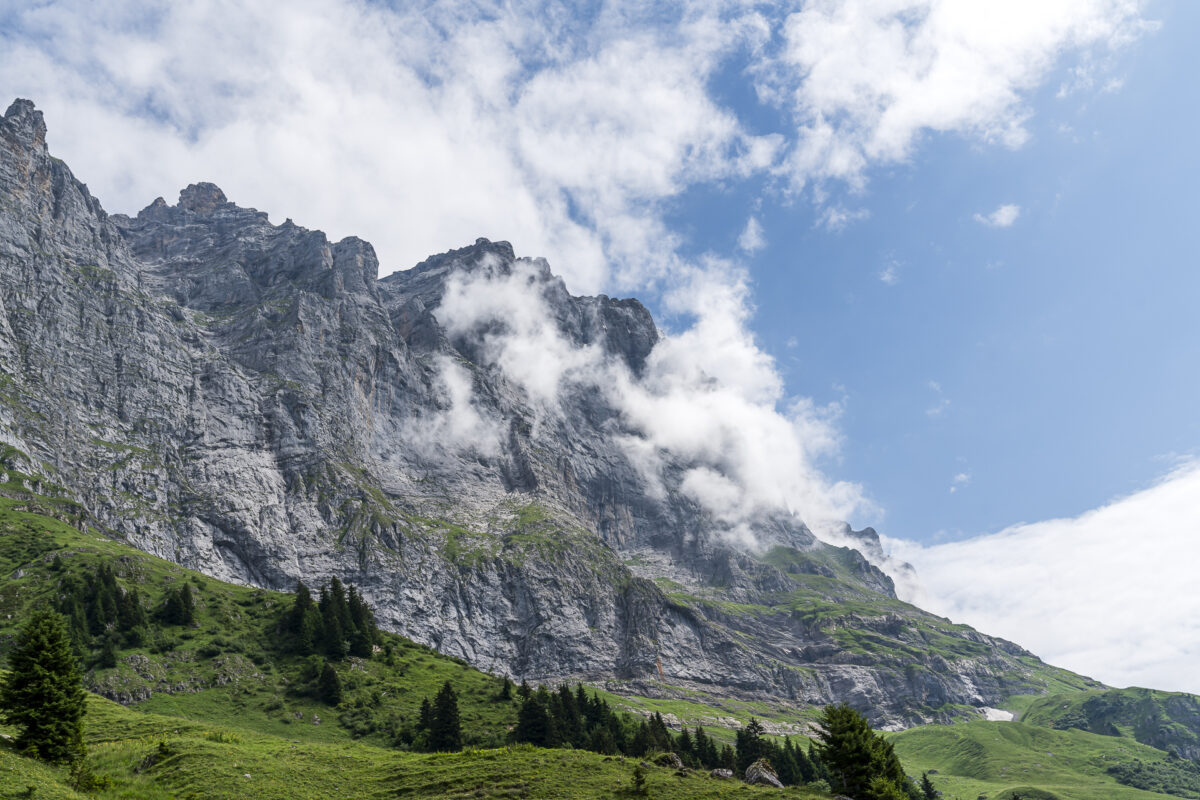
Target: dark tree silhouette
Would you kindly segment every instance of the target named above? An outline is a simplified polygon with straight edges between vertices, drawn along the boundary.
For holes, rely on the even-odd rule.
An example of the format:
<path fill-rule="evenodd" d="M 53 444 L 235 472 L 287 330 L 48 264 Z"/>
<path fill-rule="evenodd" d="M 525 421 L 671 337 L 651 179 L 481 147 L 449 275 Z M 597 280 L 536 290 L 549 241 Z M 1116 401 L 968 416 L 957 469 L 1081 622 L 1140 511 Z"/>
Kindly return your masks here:
<path fill-rule="evenodd" d="M 55 762 L 72 760 L 83 754 L 82 722 L 86 709 L 78 664 L 70 649 L 70 640 L 63 617 L 55 611 L 44 609 L 35 611 L 23 630 L 15 647 L 8 655 L 9 671 L 0 687 L 0 719 L 21 729 L 16 741 L 19 749 L 44 760 Z"/>

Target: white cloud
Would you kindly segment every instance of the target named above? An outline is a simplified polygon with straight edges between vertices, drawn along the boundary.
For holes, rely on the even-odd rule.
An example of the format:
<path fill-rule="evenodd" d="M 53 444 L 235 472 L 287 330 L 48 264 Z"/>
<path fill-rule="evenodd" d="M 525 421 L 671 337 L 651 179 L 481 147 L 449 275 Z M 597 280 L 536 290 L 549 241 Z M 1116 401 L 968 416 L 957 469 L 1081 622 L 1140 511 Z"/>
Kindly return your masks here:
<path fill-rule="evenodd" d="M 1077 517 L 1014 526 L 992 535 L 927 547 L 896 540 L 885 542 L 893 555 L 916 566 L 920 587 L 908 589 L 906 598 L 934 612 L 1018 642 L 1052 663 L 1118 686 L 1135 685 L 1200 693 L 1200 676 L 1194 668 L 1200 655 L 1200 594 L 1196 590 L 1196 565 L 1200 560 L 1200 464 L 1190 462 L 1157 484 Z"/>
<path fill-rule="evenodd" d="M 692 497 L 712 516 L 726 539 L 743 546 L 757 545 L 749 525 L 761 514 L 793 513 L 816 531 L 829 530 L 865 507 L 860 486 L 826 479 L 817 462 L 838 450 L 837 405 L 821 407 L 804 398 L 787 398 L 773 360 L 758 347 L 748 329 L 747 283 L 744 273 L 724 261 L 711 260 L 689 270 L 664 299 L 671 312 L 695 319 L 688 329 L 666 335 L 652 351 L 640 378 L 597 346 L 575 347 L 554 326 L 544 293 L 554 285 L 539 282 L 534 262 L 519 262 L 509 275 L 489 268 L 455 278 L 436 314 L 453 336 L 476 336 L 489 363 L 497 366 L 546 414 L 558 413 L 558 398 L 572 386 L 600 392 L 622 416 L 617 441 L 654 496 L 675 489 Z M 681 480 L 672 486 L 664 468 L 668 461 L 686 466 Z"/>
<path fill-rule="evenodd" d="M 681 236 L 666 222 L 669 203 L 690 187 L 776 173 L 796 185 L 833 178 L 861 187 L 869 166 L 905 159 L 924 132 L 955 131 L 1016 145 L 1024 139 L 1025 96 L 1059 59 L 1077 53 L 1098 87 L 1107 63 L 1088 55 L 1127 42 L 1145 28 L 1133 0 L 1031 0 L 964 4 L 947 0 L 818 0 L 801 9 L 751 7 L 735 0 L 658 6 L 653 14 L 619 0 L 585 15 L 531 0 L 506 3 L 503 12 L 449 0 L 398 8 L 349 0 L 299 0 L 285 9 L 231 0 L 201 0 L 147 8 L 81 0 L 49 0 L 9 14 L 0 62 L 0 82 L 9 92 L 33 98 L 47 113 L 52 144 L 111 210 L 131 212 L 196 180 L 214 180 L 236 201 L 342 236 L 357 234 L 374 242 L 386 273 L 481 236 L 512 241 L 520 252 L 547 256 L 576 292 L 638 289 L 672 275 Z M 711 91 L 714 76 L 732 64 L 763 97 L 793 114 L 795 125 L 756 136 Z M 819 224 L 836 231 L 865 214 L 834 202 L 822 210 Z"/>
<path fill-rule="evenodd" d="M 900 262 L 893 258 L 888 261 L 878 275 L 879 280 L 888 286 L 892 286 L 898 283 L 900 278 L 899 273 Z"/>
<path fill-rule="evenodd" d="M 1005 228 L 1012 226 L 1020 214 L 1021 210 L 1019 206 L 1014 204 L 1006 204 L 1000 206 L 991 213 L 986 215 L 979 213 L 974 214 L 973 218 L 976 222 L 990 227 Z"/>
<path fill-rule="evenodd" d="M 930 380 L 927 384 L 929 388 L 935 395 L 935 403 L 927 408 L 925 413 L 928 417 L 933 418 L 939 417 L 950 407 L 951 403 L 950 399 L 946 397 L 940 384 L 936 381 Z"/>
<path fill-rule="evenodd" d="M 756 217 L 752 216 L 748 219 L 745 227 L 739 236 L 737 242 L 740 249 L 745 252 L 751 254 L 765 247 L 767 243 L 762 226 Z"/>
<path fill-rule="evenodd" d="M 864 220 L 870 216 L 870 211 L 864 208 L 850 210 L 838 205 L 831 205 L 823 208 L 817 218 L 815 225 L 831 232 L 840 232 L 853 222 Z"/>
<path fill-rule="evenodd" d="M 1029 137 L 1024 124 L 1031 113 L 1023 95 L 1040 84 L 1063 55 L 1119 47 L 1145 30 L 1137 0 L 999 0 L 965 3 L 954 0 L 815 0 L 787 17 L 783 25 L 784 50 L 759 70 L 759 94 L 794 112 L 799 127 L 788 165 L 794 186 L 834 177 L 861 186 L 868 166 L 905 160 L 925 133 L 960 133 L 1015 148 Z"/>
<path fill-rule="evenodd" d="M 435 387 L 441 395 L 442 407 L 428 415 L 411 420 L 405 430 L 405 442 L 428 459 L 436 461 L 448 453 L 458 455 L 496 456 L 500 451 L 500 427 L 496 421 L 485 416 L 474 403 L 472 375 L 465 366 L 446 356 L 438 356 L 434 363 L 437 373 Z"/>
<path fill-rule="evenodd" d="M 953 477 L 949 490 L 951 494 L 955 493 L 960 489 L 970 484 L 971 480 L 970 474 L 966 472 L 960 472 Z"/>

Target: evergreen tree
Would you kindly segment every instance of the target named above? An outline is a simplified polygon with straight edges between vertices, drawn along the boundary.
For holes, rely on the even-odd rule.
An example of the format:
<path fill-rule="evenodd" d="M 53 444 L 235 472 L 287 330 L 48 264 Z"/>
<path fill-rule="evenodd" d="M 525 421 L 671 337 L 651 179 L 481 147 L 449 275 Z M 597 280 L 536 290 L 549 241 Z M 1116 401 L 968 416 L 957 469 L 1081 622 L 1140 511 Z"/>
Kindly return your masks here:
<path fill-rule="evenodd" d="M 710 759 L 708 750 L 710 739 L 704 731 L 702 726 L 697 726 L 693 738 L 693 749 L 696 755 L 698 763 L 703 767 L 711 769 L 715 767 L 715 758 Z"/>
<path fill-rule="evenodd" d="M 320 699 L 328 705 L 338 705 L 343 700 L 343 687 L 339 676 L 332 664 L 326 663 L 320 675 L 318 691 Z"/>
<path fill-rule="evenodd" d="M 731 746 L 727 744 L 722 747 L 719 760 L 720 766 L 731 771 L 736 771 L 737 767 L 736 753 Z"/>
<path fill-rule="evenodd" d="M 763 737 L 764 729 L 760 722 L 751 716 L 750 722 L 743 728 L 737 731 L 735 735 L 735 742 L 737 762 L 737 771 L 741 773 L 758 759 L 764 757 L 764 741 Z"/>
<path fill-rule="evenodd" d="M 923 772 L 919 786 L 923 800 L 937 800 L 940 794 L 934 787 L 927 774 Z"/>
<path fill-rule="evenodd" d="M 531 695 L 531 690 L 527 682 L 523 679 L 521 684 L 518 689 L 518 693 L 522 700 L 528 699 Z"/>
<path fill-rule="evenodd" d="M 284 626 L 287 631 L 299 637 L 302 632 L 306 615 L 314 606 L 310 590 L 303 582 L 298 582 L 295 597 L 284 621 Z"/>
<path fill-rule="evenodd" d="M 545 704 L 538 694 L 532 692 L 522 704 L 518 712 L 518 720 L 514 733 L 514 737 L 517 742 L 524 742 L 543 747 L 552 746 L 552 726 L 551 719 Z"/>
<path fill-rule="evenodd" d="M 348 648 L 343 625 L 335 604 L 329 603 L 323 605 L 322 614 L 323 650 L 328 657 L 335 660 L 344 659 L 348 652 Z"/>
<path fill-rule="evenodd" d="M 184 583 L 179 592 L 179 615 L 178 624 L 183 625 L 191 625 L 194 620 L 194 600 L 189 583 Z"/>
<path fill-rule="evenodd" d="M 96 664 L 101 668 L 114 668 L 117 664 L 117 653 L 113 635 L 105 638 L 101 653 Z"/>
<path fill-rule="evenodd" d="M 0 686 L 0 719 L 21 729 L 16 740 L 17 747 L 47 761 L 71 761 L 83 753 L 82 722 L 86 707 L 77 661 L 71 651 L 67 629 L 63 617 L 53 610 L 43 609 L 34 612 L 8 657 L 8 672 Z"/>
<path fill-rule="evenodd" d="M 433 707 L 428 697 L 424 697 L 422 701 L 419 712 L 418 721 L 418 726 L 420 730 L 428 731 L 433 727 Z"/>
<path fill-rule="evenodd" d="M 429 749 L 436 752 L 456 752 L 462 748 L 462 736 L 457 698 L 449 681 L 446 681 L 434 700 L 428 742 Z"/>
<path fill-rule="evenodd" d="M 513 690 L 513 682 L 506 676 L 503 680 L 501 688 L 498 694 L 497 699 L 501 701 L 511 701 Z"/>
<path fill-rule="evenodd" d="M 179 590 L 168 590 L 161 616 L 165 623 L 171 625 L 190 625 L 194 619 L 194 602 L 189 585 L 185 583 Z"/>
<path fill-rule="evenodd" d="M 864 716 L 846 704 L 826 706 L 820 719 L 821 728 L 818 733 L 820 759 L 829 772 L 829 781 L 835 792 L 870 800 L 890 800 L 894 790 L 902 798 L 906 796 L 909 782 L 891 745 L 873 732 Z"/>

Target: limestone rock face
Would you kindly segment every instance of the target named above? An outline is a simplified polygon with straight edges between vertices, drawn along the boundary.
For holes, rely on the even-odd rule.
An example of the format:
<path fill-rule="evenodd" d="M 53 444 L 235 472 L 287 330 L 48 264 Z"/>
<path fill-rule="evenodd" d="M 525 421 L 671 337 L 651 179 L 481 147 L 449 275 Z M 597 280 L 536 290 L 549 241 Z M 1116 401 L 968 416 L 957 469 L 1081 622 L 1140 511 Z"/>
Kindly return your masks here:
<path fill-rule="evenodd" d="M 742 552 L 726 546 L 715 521 L 678 487 L 685 463 L 667 460 L 658 483 L 649 480 L 628 446 L 637 434 L 603 391 L 565 383 L 550 401 L 536 396 L 537 371 L 523 384 L 496 345 L 506 329 L 528 325 L 636 382 L 661 338 L 648 310 L 636 300 L 572 296 L 543 260 L 518 258 L 507 243 L 482 240 L 382 278 L 372 245 L 353 237 L 338 241 L 230 202 L 212 183 L 187 186 L 173 205 L 159 197 L 134 217 L 112 216 L 47 148 L 44 119 L 29 101 L 17 100 L 0 121 L 0 466 L 21 470 L 79 502 L 94 529 L 218 578 L 283 590 L 337 576 L 360 586 L 384 626 L 489 670 L 531 680 L 574 677 L 643 693 L 702 691 L 804 704 L 844 700 L 869 709 L 878 724 L 901 726 L 945 716 L 944 707 L 995 705 L 1012 693 L 1040 690 L 1047 667 L 1016 646 L 952 624 L 896 601 L 890 580 L 856 550 L 826 546 L 792 515 L 769 514 L 752 521 L 762 552 Z M 538 318 L 485 319 L 463 315 L 470 281 L 487 278 L 520 288 Z M 529 354 L 515 367 L 539 366 Z"/>

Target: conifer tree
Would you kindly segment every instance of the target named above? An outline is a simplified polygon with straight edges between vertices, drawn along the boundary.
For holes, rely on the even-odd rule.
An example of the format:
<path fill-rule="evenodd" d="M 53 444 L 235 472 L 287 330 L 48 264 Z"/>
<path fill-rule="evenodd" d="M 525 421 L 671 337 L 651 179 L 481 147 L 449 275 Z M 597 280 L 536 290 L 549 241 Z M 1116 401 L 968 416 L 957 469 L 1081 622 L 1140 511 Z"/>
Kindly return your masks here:
<path fill-rule="evenodd" d="M 433 707 L 428 697 L 424 697 L 420 709 L 418 719 L 418 726 L 420 730 L 429 731 L 433 724 Z"/>
<path fill-rule="evenodd" d="M 0 686 L 0 719 L 20 729 L 16 742 L 18 748 L 44 760 L 55 762 L 72 760 L 83 753 L 82 722 L 86 707 L 77 661 L 71 651 L 68 634 L 63 617 L 53 610 L 43 609 L 34 612 L 8 656 L 8 672 Z"/>
<path fill-rule="evenodd" d="M 310 590 L 302 581 L 298 581 L 294 600 L 285 620 L 285 627 L 287 631 L 298 636 L 302 633 L 305 616 L 314 606 Z"/>
<path fill-rule="evenodd" d="M 457 697 L 449 681 L 446 681 L 434 700 L 428 743 L 431 750 L 437 752 L 456 752 L 462 748 L 462 736 Z"/>
<path fill-rule="evenodd" d="M 927 774 L 923 772 L 919 786 L 922 794 L 923 800 L 937 800 L 940 794 L 934 787 Z"/>
<path fill-rule="evenodd" d="M 179 591 L 179 605 L 180 609 L 178 623 L 182 625 L 191 625 L 194 620 L 194 598 L 189 583 L 185 582 Z"/>
<path fill-rule="evenodd" d="M 845 704 L 827 706 L 823 711 L 818 732 L 819 755 L 829 774 L 828 780 L 835 792 L 871 800 L 884 800 L 893 794 L 893 788 L 903 798 L 910 783 L 890 743 L 875 734 L 864 716 Z"/>
<path fill-rule="evenodd" d="M 97 664 L 101 668 L 114 668 L 117 663 L 117 653 L 113 636 L 108 636 L 105 639 Z"/>
<path fill-rule="evenodd" d="M 333 665 L 327 662 L 322 671 L 319 681 L 319 695 L 321 700 L 329 705 L 338 705 L 343 700 L 343 689 L 341 681 Z"/>
<path fill-rule="evenodd" d="M 344 628 L 336 607 L 332 602 L 324 606 L 322 614 L 323 650 L 328 657 L 335 660 L 344 659 L 348 651 Z"/>
<path fill-rule="evenodd" d="M 552 746 L 553 737 L 551 719 L 543 699 L 536 693 L 531 693 L 523 702 L 518 712 L 518 720 L 514 733 L 514 737 L 517 742 L 524 742 L 543 747 Z"/>

